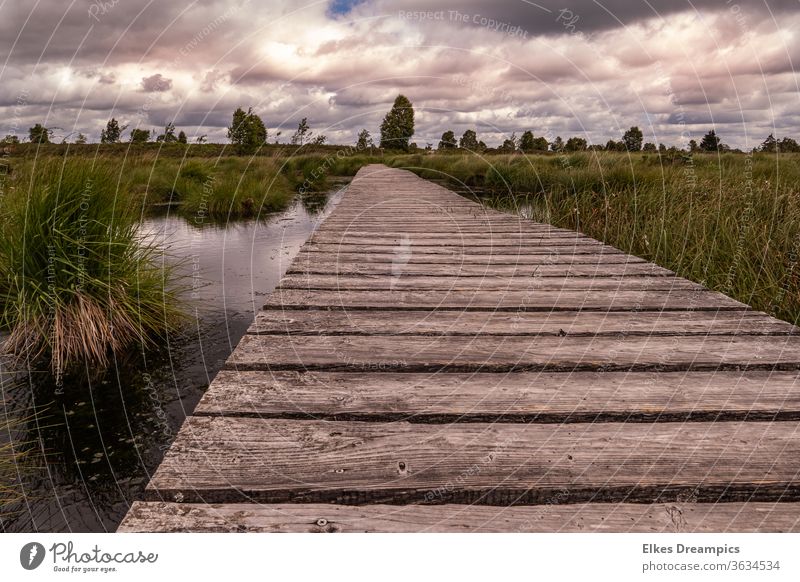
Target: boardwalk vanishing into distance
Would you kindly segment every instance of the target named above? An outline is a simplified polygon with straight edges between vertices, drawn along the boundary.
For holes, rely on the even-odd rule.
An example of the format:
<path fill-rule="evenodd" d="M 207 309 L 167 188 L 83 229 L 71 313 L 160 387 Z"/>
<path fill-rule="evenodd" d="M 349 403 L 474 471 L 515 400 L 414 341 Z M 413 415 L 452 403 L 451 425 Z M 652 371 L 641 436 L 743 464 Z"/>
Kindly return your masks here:
<path fill-rule="evenodd" d="M 795 327 L 586 236 L 491 210 L 405 171 L 372 164 L 360 170 L 337 207 L 304 247 L 177 437 L 146 489 L 145 500 L 133 503 L 120 531 L 509 531 L 800 531 L 800 338 Z"/>

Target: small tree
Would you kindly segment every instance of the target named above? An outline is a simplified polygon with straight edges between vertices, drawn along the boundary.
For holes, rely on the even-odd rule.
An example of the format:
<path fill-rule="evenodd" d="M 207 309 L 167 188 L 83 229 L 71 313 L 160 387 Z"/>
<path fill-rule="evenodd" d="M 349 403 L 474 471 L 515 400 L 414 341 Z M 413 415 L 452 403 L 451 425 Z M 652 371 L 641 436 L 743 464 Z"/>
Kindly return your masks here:
<path fill-rule="evenodd" d="M 200 144 L 206 143 L 207 141 L 207 137 L 206 133 L 196 137 L 195 142 L 195 143 Z"/>
<path fill-rule="evenodd" d="M 784 152 L 795 153 L 800 152 L 800 144 L 794 139 L 789 137 L 785 137 L 779 142 L 778 147 L 780 152 Z"/>
<path fill-rule="evenodd" d="M 512 153 L 516 152 L 518 145 L 518 139 L 514 132 L 510 137 L 504 140 L 499 150 L 504 153 Z"/>
<path fill-rule="evenodd" d="M 51 130 L 49 130 L 41 124 L 37 123 L 33 127 L 29 128 L 29 138 L 31 143 L 35 143 L 42 144 L 50 143 Z"/>
<path fill-rule="evenodd" d="M 564 149 L 564 143 L 561 137 L 557 136 L 550 146 L 551 150 L 554 152 L 562 152 Z"/>
<path fill-rule="evenodd" d="M 315 137 L 310 143 L 313 145 L 323 145 L 327 142 L 327 137 L 324 135 L 320 134 Z"/>
<path fill-rule="evenodd" d="M 535 137 L 533 141 L 533 151 L 541 151 L 545 152 L 549 149 L 549 144 L 546 138 L 542 136 L 543 137 Z"/>
<path fill-rule="evenodd" d="M 639 151 L 642 149 L 643 137 L 643 133 L 637 126 L 633 126 L 623 134 L 623 142 L 627 151 L 632 152 Z"/>
<path fill-rule="evenodd" d="M 440 141 L 438 145 L 438 150 L 448 150 L 456 148 L 456 139 L 453 131 L 448 130 L 443 133 Z"/>
<path fill-rule="evenodd" d="M 78 133 L 77 138 L 76 136 L 75 144 L 79 145 L 83 145 L 87 144 L 88 141 L 86 136 L 82 133 Z"/>
<path fill-rule="evenodd" d="M 19 144 L 20 142 L 19 138 L 15 135 L 11 134 L 7 134 L 0 142 L 1 143 L 7 145 L 15 144 Z"/>
<path fill-rule="evenodd" d="M 526 130 L 522 135 L 520 139 L 519 147 L 522 152 L 528 153 L 534 151 L 535 147 L 533 134 L 530 130 Z"/>
<path fill-rule="evenodd" d="M 760 152 L 767 152 L 774 153 L 778 151 L 778 143 L 773 134 L 769 134 L 769 136 L 762 143 L 760 147 Z"/>
<path fill-rule="evenodd" d="M 467 150 L 473 152 L 477 151 L 478 145 L 477 135 L 475 131 L 470 129 L 465 131 L 460 139 L 459 143 L 459 147 Z"/>
<path fill-rule="evenodd" d="M 409 142 L 414 133 L 414 113 L 413 106 L 409 99 L 402 94 L 397 96 L 392 107 L 385 117 L 381 125 L 380 148 L 395 149 L 406 151 L 409 149 Z"/>
<path fill-rule="evenodd" d="M 570 152 L 585 151 L 588 145 L 586 139 L 578 137 L 570 137 L 567 141 L 564 147 L 565 150 Z"/>
<path fill-rule="evenodd" d="M 184 131 L 181 130 L 178 135 L 177 138 L 178 143 L 185 144 L 187 143 L 187 137 Z"/>
<path fill-rule="evenodd" d="M 654 153 L 658 151 L 656 146 L 654 143 L 648 142 L 643 145 L 642 150 L 644 152 L 650 153 Z"/>
<path fill-rule="evenodd" d="M 309 126 L 307 122 L 307 118 L 304 117 L 298 124 L 298 128 L 291 138 L 290 143 L 294 145 L 298 145 L 302 146 L 304 144 L 305 140 L 310 138 L 312 134 Z"/>
<path fill-rule="evenodd" d="M 227 136 L 240 154 L 245 153 L 252 153 L 266 142 L 267 138 L 267 130 L 261 118 L 253 112 L 250 107 L 246 113 L 242 108 L 237 108 L 233 114 L 231 126 L 228 129 Z"/>
<path fill-rule="evenodd" d="M 240 148 L 247 142 L 248 132 L 248 126 L 247 119 L 252 110 L 250 109 L 246 112 L 240 107 L 234 111 L 231 126 L 228 128 L 227 135 L 233 145 L 239 146 Z"/>
<path fill-rule="evenodd" d="M 131 143 L 139 144 L 148 142 L 150 138 L 150 131 L 142 129 L 135 128 L 131 131 L 130 138 Z"/>
<path fill-rule="evenodd" d="M 712 129 L 703 137 L 699 145 L 699 149 L 706 152 L 710 152 L 719 151 L 721 144 L 721 139 L 716 135 L 715 130 Z"/>
<path fill-rule="evenodd" d="M 698 151 L 700 149 L 696 141 L 697 140 L 691 139 L 688 144 L 688 148 L 690 153 L 694 153 Z"/>
<path fill-rule="evenodd" d="M 360 151 L 363 151 L 369 148 L 373 147 L 373 140 L 368 130 L 362 129 L 359 133 L 357 138 L 356 149 Z"/>
<path fill-rule="evenodd" d="M 165 126 L 164 133 L 156 137 L 156 142 L 170 143 L 174 143 L 178 141 L 178 139 L 175 134 L 175 128 L 174 123 L 170 122 Z"/>
<path fill-rule="evenodd" d="M 115 118 L 108 121 L 105 129 L 101 131 L 101 144 L 119 143 L 122 132 L 128 126 L 121 126 Z"/>

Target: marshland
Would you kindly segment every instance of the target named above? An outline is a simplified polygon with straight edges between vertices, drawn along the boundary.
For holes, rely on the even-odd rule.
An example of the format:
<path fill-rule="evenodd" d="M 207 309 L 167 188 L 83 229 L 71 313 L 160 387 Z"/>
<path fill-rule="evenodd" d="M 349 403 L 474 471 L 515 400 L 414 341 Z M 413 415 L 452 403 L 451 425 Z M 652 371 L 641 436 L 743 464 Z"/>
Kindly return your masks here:
<path fill-rule="evenodd" d="M 4 399 L 0 443 L 0 487 L 3 530 L 113 530 L 132 499 L 136 498 L 183 420 L 249 325 L 262 297 L 276 285 L 295 253 L 331 208 L 348 179 L 364 164 L 376 162 L 407 169 L 491 206 L 530 219 L 580 231 L 793 323 L 800 317 L 800 292 L 797 262 L 800 243 L 799 154 L 770 152 L 610 151 L 479 151 L 462 148 L 435 150 L 350 149 L 342 156 L 336 146 L 301 149 L 272 148 L 258 155 L 219 155 L 216 144 L 170 150 L 51 146 L 35 148 L 22 144 L 16 154 L 6 157 L 0 223 L 0 323 L 5 355 L 0 370 Z"/>

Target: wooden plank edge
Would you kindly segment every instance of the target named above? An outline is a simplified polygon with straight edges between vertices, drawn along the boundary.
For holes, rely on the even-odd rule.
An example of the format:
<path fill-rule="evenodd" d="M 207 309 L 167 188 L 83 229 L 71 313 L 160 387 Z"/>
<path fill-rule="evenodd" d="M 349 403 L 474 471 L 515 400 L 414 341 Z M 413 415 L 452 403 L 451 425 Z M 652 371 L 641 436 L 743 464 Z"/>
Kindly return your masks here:
<path fill-rule="evenodd" d="M 153 532 L 160 533 L 193 532 L 375 533 L 533 533 L 562 532 L 673 533 L 800 532 L 800 503 L 694 503 L 632 504 L 628 503 L 521 506 L 502 508 L 468 505 L 421 506 L 417 505 L 396 506 L 376 505 L 359 507 L 323 504 L 196 504 L 134 501 L 117 532 Z"/>

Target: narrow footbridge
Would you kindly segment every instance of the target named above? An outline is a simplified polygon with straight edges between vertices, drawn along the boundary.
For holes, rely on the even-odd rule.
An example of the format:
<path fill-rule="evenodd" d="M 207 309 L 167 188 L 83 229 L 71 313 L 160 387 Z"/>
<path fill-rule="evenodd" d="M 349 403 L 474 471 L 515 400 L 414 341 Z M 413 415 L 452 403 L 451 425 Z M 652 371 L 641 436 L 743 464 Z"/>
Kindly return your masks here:
<path fill-rule="evenodd" d="M 139 502 L 133 503 L 120 531 L 491 531 L 514 532 L 601 531 L 800 531 L 800 339 L 797 328 L 584 235 L 491 210 L 405 171 L 374 164 L 360 170 L 336 209 L 308 241 L 175 440 Z"/>

